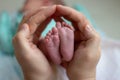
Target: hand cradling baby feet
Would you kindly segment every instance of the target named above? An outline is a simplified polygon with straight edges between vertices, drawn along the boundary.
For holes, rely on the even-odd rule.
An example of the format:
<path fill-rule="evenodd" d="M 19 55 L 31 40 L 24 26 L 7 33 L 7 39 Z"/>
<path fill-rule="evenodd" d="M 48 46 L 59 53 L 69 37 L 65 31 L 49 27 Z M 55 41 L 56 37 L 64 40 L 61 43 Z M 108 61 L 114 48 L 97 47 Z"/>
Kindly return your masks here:
<path fill-rule="evenodd" d="M 43 49 L 45 50 L 42 50 L 51 61 L 56 64 L 60 64 L 64 61 L 67 62 L 71 61 L 72 57 L 73 57 L 74 49 L 74 31 L 73 27 L 64 22 L 60 23 L 61 22 L 57 22 L 56 25 L 56 27 L 52 28 L 53 29 L 49 31 L 45 37 L 45 38 L 41 40 L 41 44 L 40 47 L 44 47 Z"/>

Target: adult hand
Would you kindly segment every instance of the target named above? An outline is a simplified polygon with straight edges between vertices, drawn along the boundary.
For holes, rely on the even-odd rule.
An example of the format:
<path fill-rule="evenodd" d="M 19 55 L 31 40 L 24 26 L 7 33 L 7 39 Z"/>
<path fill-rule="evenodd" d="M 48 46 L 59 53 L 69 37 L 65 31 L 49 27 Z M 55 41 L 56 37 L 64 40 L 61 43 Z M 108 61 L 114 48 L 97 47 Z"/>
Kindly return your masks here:
<path fill-rule="evenodd" d="M 72 61 L 70 61 L 69 63 L 65 63 L 63 64 L 67 66 L 66 67 L 67 73 L 70 79 L 71 80 L 95 80 L 96 68 L 98 62 L 100 57 L 100 37 L 97 32 L 96 32 L 88 21 L 82 14 L 71 8 L 59 5 L 55 8 L 57 9 L 56 14 L 58 16 L 62 16 L 72 22 L 73 25 L 75 29 L 75 50 L 74 55 Z"/>
<path fill-rule="evenodd" d="M 40 10 L 36 12 L 31 12 L 31 13 L 26 15 L 23 19 L 19 27 L 18 31 L 13 39 L 13 42 L 15 50 L 15 54 L 18 61 L 21 66 L 21 68 L 22 68 L 25 80 L 56 80 L 55 76 L 56 72 L 56 70 L 54 66 L 55 65 L 53 65 L 49 62 L 48 61 L 45 56 L 42 52 L 37 46 L 37 42 L 39 41 L 40 34 L 44 28 L 42 24 L 47 20 L 49 20 L 50 16 L 51 16 L 55 13 L 56 7 L 57 6 L 50 6 L 52 7 L 48 7 L 40 8 Z"/>

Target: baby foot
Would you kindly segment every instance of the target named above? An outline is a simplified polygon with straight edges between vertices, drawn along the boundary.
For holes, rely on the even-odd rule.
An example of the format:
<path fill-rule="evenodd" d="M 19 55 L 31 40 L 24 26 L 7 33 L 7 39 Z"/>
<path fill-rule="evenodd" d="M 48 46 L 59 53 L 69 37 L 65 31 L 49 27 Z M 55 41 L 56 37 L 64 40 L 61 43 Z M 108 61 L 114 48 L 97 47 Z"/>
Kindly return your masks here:
<path fill-rule="evenodd" d="M 61 43 L 60 41 L 60 50 L 63 61 L 70 61 L 72 59 L 74 50 L 74 31 L 73 27 L 69 25 L 64 22 L 62 24 L 59 22 L 58 21 L 56 25 L 59 33 Z"/>
<path fill-rule="evenodd" d="M 48 50 L 48 54 L 49 56 L 51 61 L 56 64 L 60 64 L 61 62 L 61 56 L 59 52 L 60 41 L 59 38 L 58 31 L 56 27 L 55 27 L 50 31 L 49 31 L 45 38 L 44 42 L 46 47 L 47 52 Z"/>

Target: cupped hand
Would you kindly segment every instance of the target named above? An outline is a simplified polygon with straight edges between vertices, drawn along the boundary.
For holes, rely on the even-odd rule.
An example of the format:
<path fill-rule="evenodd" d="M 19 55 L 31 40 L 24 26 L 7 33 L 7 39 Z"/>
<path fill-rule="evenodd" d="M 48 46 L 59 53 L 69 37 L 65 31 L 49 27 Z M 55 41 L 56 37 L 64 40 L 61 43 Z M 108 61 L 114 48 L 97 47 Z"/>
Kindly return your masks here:
<path fill-rule="evenodd" d="M 55 72 L 56 72 L 53 65 L 51 65 L 45 56 L 40 49 L 37 48 L 37 42 L 38 42 L 42 32 L 45 28 L 47 22 L 48 23 L 49 22 L 51 18 L 50 18 L 55 12 L 55 16 L 63 17 L 71 21 L 75 29 L 75 50 L 73 58 L 69 63 L 65 63 L 67 72 L 68 75 L 71 80 L 85 79 L 90 78 L 95 78 L 96 66 L 99 60 L 100 56 L 100 38 L 97 32 L 93 29 L 91 25 L 83 15 L 75 10 L 68 7 L 57 5 L 59 6 L 55 6 L 48 8 L 49 7 L 45 8 L 45 7 L 36 12 L 32 12 L 32 13 L 24 17 L 22 22 L 16 35 L 13 40 L 15 51 L 16 56 L 22 68 L 25 78 L 26 79 L 32 80 L 32 79 L 36 80 L 38 79 L 47 80 L 48 78 L 52 80 L 56 79 L 55 78 Z M 55 17 L 55 20 L 59 20 L 63 21 L 59 18 Z"/>
<path fill-rule="evenodd" d="M 94 80 L 96 75 L 96 67 L 100 57 L 100 36 L 98 34 L 89 22 L 85 17 L 85 16 L 73 9 L 65 6 L 58 5 L 56 8 L 56 14 L 57 16 L 61 16 L 65 18 L 66 19 L 67 19 L 72 22 L 72 26 L 73 25 L 75 29 L 75 34 L 74 32 L 75 38 L 75 49 L 73 59 L 68 63 L 63 63 L 63 64 L 67 71 L 68 77 L 69 75 L 70 80 Z"/>
<path fill-rule="evenodd" d="M 15 50 L 15 54 L 18 61 L 21 66 L 21 68 L 22 68 L 25 80 L 56 80 L 56 76 L 55 78 L 56 73 L 56 69 L 54 65 L 50 63 L 42 52 L 37 46 L 37 42 L 38 42 L 42 32 L 42 29 L 43 31 L 45 27 L 44 27 L 46 23 L 48 23 L 50 20 L 50 15 L 51 17 L 54 13 L 56 9 L 56 6 L 53 6 L 49 7 L 39 8 L 41 9 L 35 12 L 30 12 L 29 14 L 25 15 L 23 19 L 15 36 L 13 39 L 13 43 Z"/>

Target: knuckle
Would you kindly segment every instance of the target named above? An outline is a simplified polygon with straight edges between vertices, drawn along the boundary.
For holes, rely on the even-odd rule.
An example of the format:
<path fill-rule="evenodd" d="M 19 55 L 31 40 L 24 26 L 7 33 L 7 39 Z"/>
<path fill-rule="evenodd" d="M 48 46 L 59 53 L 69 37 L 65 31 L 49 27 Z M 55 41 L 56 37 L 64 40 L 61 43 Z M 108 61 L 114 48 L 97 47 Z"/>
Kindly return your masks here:
<path fill-rule="evenodd" d="M 32 17 L 29 18 L 26 23 L 31 26 L 35 26 L 36 18 L 35 19 L 33 15 Z M 30 26 L 30 28 L 31 28 L 31 27 Z"/>
<path fill-rule="evenodd" d="M 82 20 L 80 19 L 86 19 L 85 15 L 82 13 L 80 12 L 78 13 L 79 17 L 80 21 Z"/>
<path fill-rule="evenodd" d="M 40 8 L 38 12 L 35 14 L 31 16 L 32 15 L 26 15 L 25 18 L 27 19 L 27 23 L 30 24 L 39 24 L 39 21 L 43 19 L 46 19 L 47 17 L 48 16 L 44 13 L 45 7 L 41 7 L 43 8 Z"/>
<path fill-rule="evenodd" d="M 28 20 L 27 22 L 30 23 L 34 21 L 35 20 L 34 16 L 31 16 Z"/>
<path fill-rule="evenodd" d="M 13 44 L 20 40 L 20 36 L 22 36 L 20 34 L 16 34 L 13 38 L 12 40 Z"/>
<path fill-rule="evenodd" d="M 48 16 L 43 13 L 41 13 L 42 15 L 41 14 L 42 19 L 46 19 L 47 17 Z"/>
<path fill-rule="evenodd" d="M 31 17 L 32 13 L 30 13 L 28 14 L 23 16 L 23 20 L 25 21 Z"/>
<path fill-rule="evenodd" d="M 28 15 L 24 15 L 23 18 L 24 19 L 28 18 L 29 16 L 30 18 L 30 14 L 26 14 Z"/>

